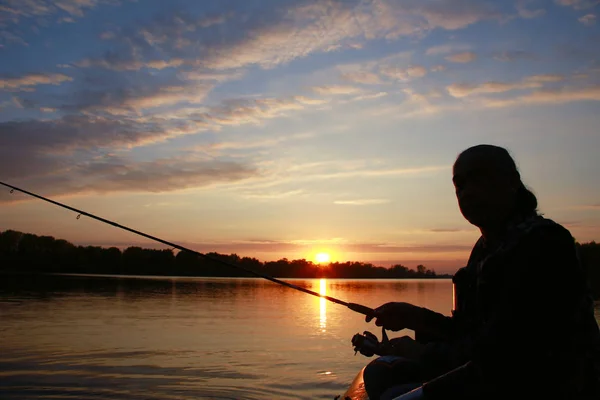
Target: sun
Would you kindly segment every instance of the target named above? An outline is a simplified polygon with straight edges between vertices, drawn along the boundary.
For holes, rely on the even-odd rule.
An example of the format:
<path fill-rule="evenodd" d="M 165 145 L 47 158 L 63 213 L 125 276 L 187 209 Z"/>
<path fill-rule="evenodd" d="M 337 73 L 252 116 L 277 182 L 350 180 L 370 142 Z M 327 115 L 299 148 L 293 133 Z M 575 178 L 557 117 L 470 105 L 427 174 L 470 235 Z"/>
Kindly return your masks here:
<path fill-rule="evenodd" d="M 330 261 L 330 255 L 327 253 L 326 253 L 320 252 L 322 253 L 318 253 L 315 255 L 315 259 L 317 263 L 326 263 Z"/>

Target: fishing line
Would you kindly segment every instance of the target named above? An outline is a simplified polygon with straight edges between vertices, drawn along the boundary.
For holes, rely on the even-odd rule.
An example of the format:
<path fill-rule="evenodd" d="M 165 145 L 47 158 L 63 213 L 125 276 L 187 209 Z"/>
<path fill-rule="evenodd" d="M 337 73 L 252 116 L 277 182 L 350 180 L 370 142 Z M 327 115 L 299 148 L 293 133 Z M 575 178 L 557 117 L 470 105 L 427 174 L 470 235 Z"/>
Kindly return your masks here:
<path fill-rule="evenodd" d="M 346 307 L 358 313 L 369 316 L 375 316 L 374 310 L 366 306 L 350 302 L 346 302 L 330 296 L 324 295 L 308 289 L 292 284 L 248 268 L 193 250 L 125 226 L 109 220 L 58 202 L 0 181 L 0 184 L 5 186 L 11 189 L 10 194 L 16 190 L 23 193 L 50 203 L 77 213 L 78 220 L 82 215 L 147 238 L 158 242 L 179 250 L 188 252 L 219 264 L 244 271 L 256 277 L 262 278 L 278 284 L 321 298 Z"/>

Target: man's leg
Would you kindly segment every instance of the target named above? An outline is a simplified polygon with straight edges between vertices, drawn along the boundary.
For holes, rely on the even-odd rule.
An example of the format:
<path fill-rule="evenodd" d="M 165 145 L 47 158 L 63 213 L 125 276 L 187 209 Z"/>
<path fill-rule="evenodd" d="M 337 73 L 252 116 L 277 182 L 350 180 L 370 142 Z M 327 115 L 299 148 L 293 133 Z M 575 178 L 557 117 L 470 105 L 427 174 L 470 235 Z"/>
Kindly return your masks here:
<path fill-rule="evenodd" d="M 385 392 L 392 388 L 396 396 L 407 392 L 421 385 L 425 379 L 422 366 L 417 362 L 413 360 L 396 356 L 382 356 L 372 361 L 365 369 L 363 375 L 366 390 L 370 400 L 380 400 Z M 406 389 L 404 393 L 400 391 Z"/>

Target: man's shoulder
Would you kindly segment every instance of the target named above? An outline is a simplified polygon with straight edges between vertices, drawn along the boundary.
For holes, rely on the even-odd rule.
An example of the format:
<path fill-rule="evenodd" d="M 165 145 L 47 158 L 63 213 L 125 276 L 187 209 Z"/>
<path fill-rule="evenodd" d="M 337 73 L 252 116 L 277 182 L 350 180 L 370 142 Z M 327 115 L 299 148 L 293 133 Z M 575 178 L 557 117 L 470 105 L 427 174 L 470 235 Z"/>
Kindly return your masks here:
<path fill-rule="evenodd" d="M 551 244 L 556 245 L 574 245 L 575 241 L 570 231 L 565 227 L 559 223 L 551 219 L 539 216 L 524 227 L 526 235 L 525 236 L 530 245 L 533 244 L 547 245 Z"/>

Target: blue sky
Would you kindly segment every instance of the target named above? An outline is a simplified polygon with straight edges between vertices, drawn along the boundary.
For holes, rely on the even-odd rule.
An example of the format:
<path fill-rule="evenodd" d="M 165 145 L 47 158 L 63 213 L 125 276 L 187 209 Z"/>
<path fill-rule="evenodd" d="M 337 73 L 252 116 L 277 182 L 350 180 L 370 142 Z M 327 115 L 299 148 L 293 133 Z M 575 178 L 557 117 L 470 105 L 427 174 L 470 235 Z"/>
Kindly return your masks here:
<path fill-rule="evenodd" d="M 565 225 L 579 241 L 600 240 L 600 131 L 600 57 L 599 0 L 512 1 L 439 0 L 251 1 L 3 0 L 0 9 L 0 179 L 202 251 L 212 250 L 273 260 L 283 257 L 312 259 L 316 252 L 330 252 L 335 260 L 363 260 L 385 265 L 399 261 L 411 267 L 419 263 L 449 273 L 464 264 L 478 233 L 459 213 L 451 182 L 451 166 L 459 151 L 484 142 L 506 146 L 516 159 L 526 184 L 538 195 L 541 213 Z M 0 229 L 13 229 L 65 238 L 79 244 L 151 246 L 145 240 L 92 221 L 76 220 L 71 214 L 20 195 L 1 192 Z"/>

